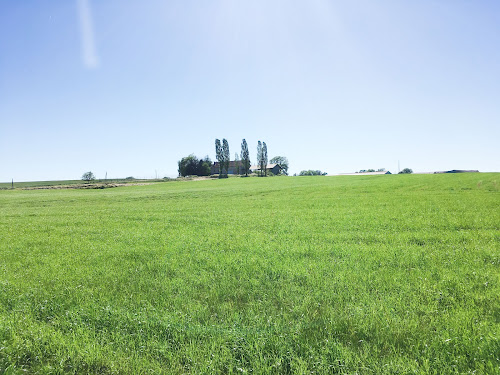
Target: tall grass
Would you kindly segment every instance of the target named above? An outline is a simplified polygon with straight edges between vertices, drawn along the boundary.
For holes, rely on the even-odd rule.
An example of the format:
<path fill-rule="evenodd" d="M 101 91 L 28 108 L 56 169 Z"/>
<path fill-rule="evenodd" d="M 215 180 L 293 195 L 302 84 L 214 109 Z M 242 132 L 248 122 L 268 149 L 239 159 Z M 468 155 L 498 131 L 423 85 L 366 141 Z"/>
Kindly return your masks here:
<path fill-rule="evenodd" d="M 459 175 L 418 175 L 314 177 L 188 181 L 100 190 L 0 191 L 0 373 L 259 373 L 282 374 L 291 373 L 500 373 L 500 206 L 497 174 L 463 174 Z"/>

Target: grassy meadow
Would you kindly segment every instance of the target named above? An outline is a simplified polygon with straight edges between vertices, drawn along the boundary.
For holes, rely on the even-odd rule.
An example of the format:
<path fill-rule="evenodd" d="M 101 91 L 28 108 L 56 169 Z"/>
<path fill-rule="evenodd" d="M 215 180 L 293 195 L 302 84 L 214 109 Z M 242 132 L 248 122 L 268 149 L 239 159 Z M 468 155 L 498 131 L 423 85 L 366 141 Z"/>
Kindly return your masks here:
<path fill-rule="evenodd" d="M 121 374 L 246 374 L 358 373 L 363 374 L 499 374 L 500 366 L 500 174 L 464 174 L 312 177 L 237 178 L 222 180 L 184 181 L 98 190 L 0 190 L 0 374 L 60 374 L 64 373 Z"/>

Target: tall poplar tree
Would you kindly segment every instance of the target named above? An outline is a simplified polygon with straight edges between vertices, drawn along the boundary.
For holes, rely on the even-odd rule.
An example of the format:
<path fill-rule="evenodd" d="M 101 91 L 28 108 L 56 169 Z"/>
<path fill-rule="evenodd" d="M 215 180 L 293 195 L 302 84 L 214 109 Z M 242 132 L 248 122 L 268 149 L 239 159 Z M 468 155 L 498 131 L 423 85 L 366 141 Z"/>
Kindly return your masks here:
<path fill-rule="evenodd" d="M 267 175 L 267 169 L 268 159 L 267 146 L 265 142 L 263 142 L 262 145 L 262 156 L 264 168 L 264 173 L 266 177 Z"/>
<path fill-rule="evenodd" d="M 222 175 L 223 163 L 223 153 L 221 143 L 219 139 L 216 139 L 215 141 L 216 153 L 216 158 L 219 164 L 219 179 Z"/>
<path fill-rule="evenodd" d="M 225 177 L 229 176 L 228 175 L 228 170 L 230 162 L 230 153 L 229 148 L 228 141 L 224 138 L 222 142 L 223 160 L 225 172 Z"/>
<path fill-rule="evenodd" d="M 240 175 L 241 173 L 241 166 L 240 157 L 238 153 L 235 153 L 234 164 L 235 162 L 235 168 L 236 174 Z"/>
<path fill-rule="evenodd" d="M 248 176 L 248 172 L 250 168 L 251 163 L 250 160 L 249 152 L 247 143 L 245 139 L 243 139 L 241 146 L 241 158 L 245 175 L 246 176 Z"/>
<path fill-rule="evenodd" d="M 257 152 L 257 161 L 259 168 L 260 172 L 259 175 L 262 176 L 263 158 L 262 145 L 261 141 L 258 141 Z"/>

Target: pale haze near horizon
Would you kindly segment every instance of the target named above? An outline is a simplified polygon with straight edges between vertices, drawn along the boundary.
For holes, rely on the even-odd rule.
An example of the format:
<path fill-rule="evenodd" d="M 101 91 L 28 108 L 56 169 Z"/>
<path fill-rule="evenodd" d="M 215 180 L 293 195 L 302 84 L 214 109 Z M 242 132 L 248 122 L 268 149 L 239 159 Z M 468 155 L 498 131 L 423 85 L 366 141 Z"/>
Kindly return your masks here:
<path fill-rule="evenodd" d="M 136 177 L 177 176 L 177 161 L 192 153 L 215 160 L 214 139 L 228 138 L 232 158 L 239 151 L 243 137 L 248 142 L 252 164 L 255 164 L 257 140 L 266 141 L 270 158 L 279 155 L 289 158 L 291 174 L 312 168 L 334 174 L 381 167 L 396 173 L 399 165 L 419 172 L 455 169 L 477 169 L 481 171 L 500 171 L 500 3 L 493 1 L 336 1 L 182 1 L 78 1 L 0 2 L 0 181 L 78 179 L 88 170 L 100 178 Z"/>

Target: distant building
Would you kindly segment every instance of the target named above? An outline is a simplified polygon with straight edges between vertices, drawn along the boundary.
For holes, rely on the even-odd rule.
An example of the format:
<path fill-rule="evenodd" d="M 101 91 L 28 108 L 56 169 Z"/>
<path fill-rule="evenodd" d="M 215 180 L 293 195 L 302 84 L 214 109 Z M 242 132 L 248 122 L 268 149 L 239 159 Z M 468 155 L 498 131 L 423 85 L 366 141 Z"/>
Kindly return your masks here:
<path fill-rule="evenodd" d="M 280 173 L 281 169 L 280 165 L 278 164 L 267 164 L 266 169 L 268 174 L 270 171 L 272 174 L 277 175 Z M 260 166 L 256 165 L 255 166 L 251 166 L 250 169 L 252 172 L 256 172 L 260 170 Z"/>
<path fill-rule="evenodd" d="M 228 170 L 228 174 L 244 174 L 244 170 L 243 163 L 240 161 L 230 161 L 229 164 Z M 212 166 L 211 167 L 211 174 L 219 174 L 219 162 L 214 162 Z"/>
<path fill-rule="evenodd" d="M 366 172 L 348 173 L 343 173 L 339 175 L 380 175 L 391 174 L 391 172 L 389 171 L 379 171 L 375 172 Z"/>
<path fill-rule="evenodd" d="M 448 171 L 438 171 L 434 172 L 434 174 L 447 173 L 479 173 L 479 171 L 477 170 L 452 170 Z"/>

